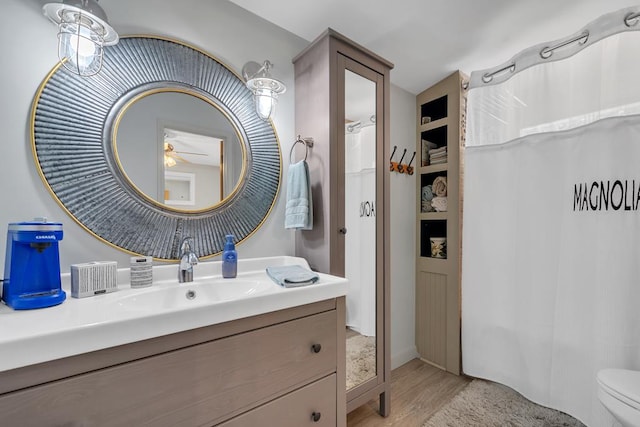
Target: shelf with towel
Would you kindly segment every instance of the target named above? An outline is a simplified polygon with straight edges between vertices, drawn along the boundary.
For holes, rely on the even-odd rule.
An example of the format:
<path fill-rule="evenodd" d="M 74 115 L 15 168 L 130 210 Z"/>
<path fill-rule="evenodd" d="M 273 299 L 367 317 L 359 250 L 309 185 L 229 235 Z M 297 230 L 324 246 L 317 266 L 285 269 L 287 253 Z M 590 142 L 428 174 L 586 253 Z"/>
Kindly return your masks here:
<path fill-rule="evenodd" d="M 421 165 L 426 166 L 447 163 L 448 144 L 447 143 L 448 128 L 447 123 L 443 125 L 420 133 L 421 137 Z"/>
<path fill-rule="evenodd" d="M 448 211 L 447 190 L 447 170 L 444 171 L 425 174 L 421 174 L 420 177 L 421 204 L 420 213 L 433 212 L 444 212 Z"/>

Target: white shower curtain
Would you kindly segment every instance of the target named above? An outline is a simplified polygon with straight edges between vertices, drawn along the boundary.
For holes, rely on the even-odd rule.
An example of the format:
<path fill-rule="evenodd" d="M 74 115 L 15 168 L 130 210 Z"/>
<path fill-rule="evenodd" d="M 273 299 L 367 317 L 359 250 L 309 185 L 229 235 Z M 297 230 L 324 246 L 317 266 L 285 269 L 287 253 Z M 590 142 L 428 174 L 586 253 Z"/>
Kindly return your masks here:
<path fill-rule="evenodd" d="M 606 367 L 640 370 L 640 116 L 636 115 L 640 101 L 640 64 L 636 54 L 640 48 L 640 33 L 632 32 L 612 36 L 563 61 L 532 66 L 499 85 L 472 88 L 468 95 L 468 130 L 465 157 L 462 279 L 462 340 L 463 370 L 466 374 L 506 384 L 535 402 L 567 412 L 590 426 L 610 426 L 614 421 L 597 399 L 596 371 Z"/>
<path fill-rule="evenodd" d="M 345 185 L 345 226 L 348 231 L 345 240 L 345 276 L 350 281 L 346 299 L 346 325 L 365 336 L 375 336 L 376 326 L 376 303 L 375 268 L 371 268 L 375 261 L 375 225 L 376 221 L 375 190 L 375 127 L 364 127 L 360 132 L 346 134 Z"/>

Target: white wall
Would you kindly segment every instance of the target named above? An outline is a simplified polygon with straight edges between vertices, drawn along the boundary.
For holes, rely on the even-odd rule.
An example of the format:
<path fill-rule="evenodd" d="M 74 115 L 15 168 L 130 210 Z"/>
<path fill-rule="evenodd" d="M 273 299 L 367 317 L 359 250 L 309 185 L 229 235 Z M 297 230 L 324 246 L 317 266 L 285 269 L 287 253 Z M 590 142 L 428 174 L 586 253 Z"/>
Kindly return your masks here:
<path fill-rule="evenodd" d="M 0 112 L 0 195 L 3 201 L 0 207 L 0 236 L 6 235 L 6 223 L 27 220 L 39 215 L 62 222 L 65 234 L 60 246 L 62 271 L 68 271 L 69 264 L 97 260 L 116 260 L 121 268 L 127 265 L 129 255 L 105 244 L 89 234 L 71 219 L 47 191 L 35 167 L 30 140 L 30 119 L 31 103 L 38 87 L 57 61 L 57 29 L 41 13 L 42 0 L 3 0 L 5 14 L 11 17 L 1 28 L 3 65 L 0 69 L 0 93 L 2 97 Z M 275 66 L 273 74 L 287 85 L 289 91 L 280 97 L 274 123 L 284 155 L 283 176 L 287 174 L 288 152 L 295 138 L 294 120 L 293 67 L 290 60 L 309 44 L 305 41 L 224 0 L 184 0 L 179 2 L 168 0 L 104 0 L 99 3 L 105 9 L 113 26 L 122 34 L 144 34 L 163 35 L 187 42 L 212 54 L 238 73 L 247 61 L 269 59 Z M 415 356 L 414 335 L 414 272 L 415 176 L 393 174 L 391 178 L 391 230 L 392 358 L 394 367 Z M 253 257 L 277 254 L 293 255 L 293 231 L 283 233 L 284 197 L 282 189 L 269 218 L 255 234 L 238 248 L 240 257 Z M 406 147 L 412 154 L 415 143 L 415 96 L 392 85 L 391 96 L 391 141 L 402 149 Z M 0 238 L 0 264 L 4 267 L 5 241 Z"/>
<path fill-rule="evenodd" d="M 392 368 L 398 367 L 417 356 L 415 341 L 415 295 L 416 199 L 416 174 L 410 175 L 392 172 L 390 182 L 390 233 L 391 293 L 391 360 Z M 406 147 L 407 153 L 402 163 L 408 163 L 416 146 L 416 96 L 396 86 L 391 86 L 391 152 L 396 144 L 397 148 L 393 161 L 398 161 Z M 411 166 L 416 167 L 415 158 Z"/>

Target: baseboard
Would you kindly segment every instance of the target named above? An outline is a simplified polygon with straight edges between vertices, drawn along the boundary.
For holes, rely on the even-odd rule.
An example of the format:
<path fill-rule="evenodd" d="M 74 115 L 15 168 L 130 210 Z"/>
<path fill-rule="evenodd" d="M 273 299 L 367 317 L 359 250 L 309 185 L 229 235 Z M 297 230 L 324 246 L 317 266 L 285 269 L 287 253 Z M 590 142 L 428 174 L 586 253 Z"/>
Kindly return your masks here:
<path fill-rule="evenodd" d="M 411 346 L 391 355 L 391 369 L 394 369 L 418 357 L 417 350 L 415 346 Z"/>

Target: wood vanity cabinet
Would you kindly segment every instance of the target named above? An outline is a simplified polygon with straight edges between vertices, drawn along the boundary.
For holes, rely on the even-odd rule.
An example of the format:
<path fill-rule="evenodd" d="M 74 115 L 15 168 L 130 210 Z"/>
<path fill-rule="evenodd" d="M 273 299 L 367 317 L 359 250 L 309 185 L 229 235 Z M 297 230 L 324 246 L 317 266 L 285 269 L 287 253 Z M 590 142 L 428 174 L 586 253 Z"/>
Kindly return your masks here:
<path fill-rule="evenodd" d="M 0 373 L 0 423 L 4 426 L 207 426 L 346 426 L 344 346 L 344 297 L 261 315 L 142 341 Z"/>

